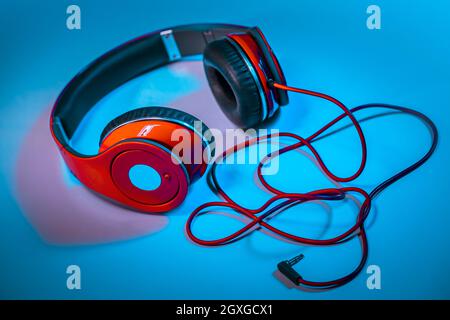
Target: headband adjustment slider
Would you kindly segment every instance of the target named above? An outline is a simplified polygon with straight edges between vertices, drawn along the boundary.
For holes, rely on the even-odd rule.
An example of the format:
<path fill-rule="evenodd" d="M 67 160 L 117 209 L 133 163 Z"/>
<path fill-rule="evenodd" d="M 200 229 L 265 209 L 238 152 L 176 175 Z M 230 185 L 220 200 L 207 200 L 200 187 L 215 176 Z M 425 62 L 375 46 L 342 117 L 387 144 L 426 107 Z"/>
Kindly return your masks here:
<path fill-rule="evenodd" d="M 173 34 L 173 32 L 170 28 L 170 30 L 161 31 L 160 34 L 163 43 L 167 54 L 170 62 L 176 60 L 181 59 L 181 54 Z"/>

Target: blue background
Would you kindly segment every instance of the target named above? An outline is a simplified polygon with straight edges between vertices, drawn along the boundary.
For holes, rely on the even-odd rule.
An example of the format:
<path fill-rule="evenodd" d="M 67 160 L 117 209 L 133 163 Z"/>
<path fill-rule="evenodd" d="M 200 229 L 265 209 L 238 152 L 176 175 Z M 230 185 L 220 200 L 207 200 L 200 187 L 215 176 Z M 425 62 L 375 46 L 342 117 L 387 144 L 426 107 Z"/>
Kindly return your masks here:
<path fill-rule="evenodd" d="M 76 1 L 82 12 L 82 31 L 68 31 L 65 25 L 67 1 L 48 1 L 38 4 L 34 1 L 3 1 L 0 7 L 0 67 L 2 78 L 0 90 L 0 298 L 112 298 L 187 299 L 191 298 L 308 299 L 450 298 L 450 221 L 448 209 L 449 180 L 450 80 L 449 1 L 243 1 L 166 1 L 126 1 L 126 5 L 111 1 Z M 363 272 L 350 284 L 330 291 L 308 292 L 286 287 L 274 274 L 277 262 L 304 251 L 306 258 L 296 267 L 306 279 L 324 280 L 343 275 L 354 267 L 360 257 L 359 243 L 355 240 L 340 246 L 325 248 L 304 247 L 283 242 L 258 231 L 241 241 L 220 248 L 205 248 L 192 244 L 184 235 L 184 223 L 189 213 L 199 204 L 217 199 L 202 179 L 194 185 L 182 206 L 167 215 L 168 223 L 158 232 L 105 243 L 64 244 L 47 241 L 28 218 L 20 200 L 29 195 L 18 194 L 16 176 L 19 151 L 37 120 L 46 112 L 58 93 L 76 72 L 100 54 L 129 39 L 156 29 L 193 22 L 223 22 L 260 26 L 268 38 L 284 69 L 289 84 L 332 94 L 350 106 L 371 102 L 385 102 L 415 107 L 432 118 L 438 126 L 441 139 L 435 155 L 423 167 L 390 188 L 376 199 L 374 211 L 367 224 L 370 249 L 368 264 L 379 265 L 382 272 L 382 290 L 368 290 L 366 286 L 367 273 Z M 136 106 L 150 103 L 167 104 L 199 90 L 213 101 L 203 78 L 190 71 L 201 70 L 200 62 L 189 62 L 187 67 L 161 69 L 119 89 L 102 101 L 74 142 L 79 148 L 94 152 L 103 125 L 116 115 Z M 368 170 L 353 184 L 369 189 L 422 155 L 429 146 L 429 133 L 417 120 L 404 116 L 389 116 L 363 123 L 369 146 Z M 290 210 L 272 222 L 276 225 L 305 236 L 332 236 L 350 227 L 356 212 L 355 206 L 348 202 L 341 204 L 330 204 L 330 211 L 324 211 L 318 205 L 310 204 Z M 307 135 L 339 113 L 335 107 L 313 98 L 290 94 L 291 101 L 271 127 Z M 289 191 L 304 191 L 329 184 L 304 155 L 293 153 L 282 158 L 279 175 L 268 178 L 274 185 Z M 347 130 L 316 144 L 332 170 L 342 175 L 350 173 L 358 164 L 359 148 L 354 132 Z M 253 186 L 253 168 L 242 166 L 220 168 L 220 175 L 232 196 L 246 206 L 258 207 L 269 196 Z M 224 217 L 204 217 L 194 228 L 202 236 L 224 235 L 240 225 L 238 221 Z M 366 8 L 371 4 L 380 5 L 382 12 L 382 29 L 371 31 L 366 28 Z M 71 291 L 66 288 L 66 266 L 78 264 L 82 271 L 82 289 Z M 67 174 L 67 187 L 83 188 Z M 141 90 L 148 85 L 152 93 L 142 98 Z M 214 106 L 207 112 L 220 112 Z M 42 188 L 48 188 L 43 178 Z"/>

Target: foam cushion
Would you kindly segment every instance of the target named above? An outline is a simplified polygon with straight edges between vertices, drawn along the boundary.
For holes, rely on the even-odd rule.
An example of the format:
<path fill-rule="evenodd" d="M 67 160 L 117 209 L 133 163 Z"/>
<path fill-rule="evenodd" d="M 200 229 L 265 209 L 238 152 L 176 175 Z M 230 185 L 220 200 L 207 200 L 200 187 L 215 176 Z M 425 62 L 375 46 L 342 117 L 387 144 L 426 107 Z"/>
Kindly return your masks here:
<path fill-rule="evenodd" d="M 173 121 L 180 124 L 184 124 L 189 129 L 195 128 L 195 122 L 200 120 L 194 116 L 180 110 L 164 107 L 153 106 L 151 107 L 145 107 L 132 110 L 125 113 L 115 118 L 108 123 L 101 134 L 99 144 L 100 145 L 106 136 L 116 128 L 128 122 L 154 118 L 161 119 L 169 121 Z M 212 154 L 214 154 L 214 137 L 210 135 L 209 128 L 202 121 L 202 130 L 201 134 L 206 135 L 206 141 L 208 141 L 211 148 Z"/>
<path fill-rule="evenodd" d="M 205 49 L 203 59 L 206 76 L 210 87 L 217 102 L 227 117 L 235 124 L 243 128 L 248 128 L 257 124 L 262 121 L 262 103 L 257 84 L 258 79 L 254 78 L 241 53 L 230 42 L 226 37 L 209 43 Z"/>

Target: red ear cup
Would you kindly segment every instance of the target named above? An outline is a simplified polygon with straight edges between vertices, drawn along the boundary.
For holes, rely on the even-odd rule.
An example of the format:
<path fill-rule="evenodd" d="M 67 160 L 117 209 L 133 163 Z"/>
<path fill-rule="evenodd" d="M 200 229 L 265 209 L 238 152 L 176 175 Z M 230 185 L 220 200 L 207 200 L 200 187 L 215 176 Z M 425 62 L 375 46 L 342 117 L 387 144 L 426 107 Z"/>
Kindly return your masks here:
<path fill-rule="evenodd" d="M 175 157 L 180 157 L 188 173 L 190 181 L 193 182 L 201 177 L 205 171 L 210 158 L 214 155 L 214 138 L 211 136 L 209 128 L 200 120 L 193 116 L 180 110 L 164 107 L 145 107 L 130 111 L 110 121 L 103 131 L 100 138 L 100 153 L 118 142 L 129 139 L 139 139 L 150 141 L 156 145 L 160 145 L 170 151 L 181 154 L 174 154 Z M 188 144 L 181 144 L 182 140 L 187 138 Z M 180 149 L 184 146 L 184 150 Z"/>
<path fill-rule="evenodd" d="M 111 121 L 105 128 L 100 141 L 100 153 L 107 151 L 115 146 L 137 141 L 145 142 L 144 148 L 127 150 L 117 155 L 111 163 L 111 175 L 115 185 L 125 196 L 132 200 L 145 205 L 158 211 L 167 211 L 179 205 L 186 196 L 188 185 L 199 178 L 205 173 L 209 159 L 213 151 L 213 141 L 209 141 L 202 133 L 205 128 L 205 135 L 210 131 L 196 118 L 179 110 L 157 107 L 148 107 L 131 111 Z M 136 168 L 149 170 L 156 172 L 157 184 L 152 189 L 143 188 L 134 183 L 131 174 Z M 139 177 L 141 181 L 146 178 Z M 195 128 L 200 126 L 199 131 Z"/>
<path fill-rule="evenodd" d="M 280 84 L 286 85 L 286 80 L 284 74 L 277 58 L 264 35 L 258 27 L 254 27 L 249 29 L 249 33 L 257 44 L 259 50 L 260 50 L 265 62 L 267 63 L 267 67 L 270 74 L 269 78 Z M 288 104 L 289 100 L 288 91 L 280 89 L 275 88 L 274 91 L 275 95 L 275 99 L 278 104 L 282 106 Z"/>
<path fill-rule="evenodd" d="M 270 79 L 282 84 L 286 83 L 284 75 L 276 57 L 259 28 L 255 27 L 250 29 L 248 33 L 241 33 L 231 34 L 228 36 L 234 43 L 240 47 L 256 71 L 256 73 L 260 80 L 263 84 L 264 90 L 267 96 L 269 109 L 269 117 L 274 114 L 279 104 L 280 105 L 284 105 L 288 103 L 288 95 L 286 91 L 269 87 L 268 80 Z"/>
<path fill-rule="evenodd" d="M 266 119 L 272 116 L 276 112 L 277 107 L 272 90 L 269 86 L 268 80 L 271 79 L 271 74 L 267 65 L 262 55 L 262 53 L 258 45 L 252 36 L 247 33 L 242 33 L 238 34 L 230 34 L 228 37 L 229 41 L 240 51 L 243 58 L 247 64 L 250 64 L 254 71 L 253 76 L 257 78 L 261 84 L 262 89 L 266 102 L 266 106 L 267 110 L 266 115 Z"/>

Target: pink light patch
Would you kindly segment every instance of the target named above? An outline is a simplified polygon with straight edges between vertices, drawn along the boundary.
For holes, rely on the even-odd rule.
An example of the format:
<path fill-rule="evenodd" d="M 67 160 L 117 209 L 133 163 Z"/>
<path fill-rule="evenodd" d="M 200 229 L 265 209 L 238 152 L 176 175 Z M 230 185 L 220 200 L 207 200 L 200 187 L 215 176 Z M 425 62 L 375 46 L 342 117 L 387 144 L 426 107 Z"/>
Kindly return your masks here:
<path fill-rule="evenodd" d="M 70 184 L 64 176 L 64 169 L 60 166 L 65 166 L 60 156 L 49 129 L 49 123 L 50 107 L 39 118 L 31 130 L 26 136 L 19 152 L 15 170 L 16 184 L 16 197 L 24 214 L 39 234 L 45 241 L 53 244 L 66 245 L 89 244 L 105 243 L 124 240 L 150 234 L 159 231 L 167 225 L 169 219 L 165 216 L 139 213 L 115 204 L 101 198 L 80 184 Z"/>

